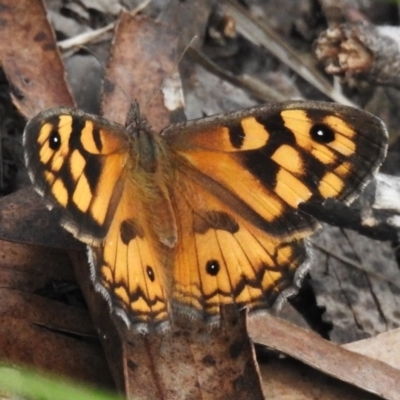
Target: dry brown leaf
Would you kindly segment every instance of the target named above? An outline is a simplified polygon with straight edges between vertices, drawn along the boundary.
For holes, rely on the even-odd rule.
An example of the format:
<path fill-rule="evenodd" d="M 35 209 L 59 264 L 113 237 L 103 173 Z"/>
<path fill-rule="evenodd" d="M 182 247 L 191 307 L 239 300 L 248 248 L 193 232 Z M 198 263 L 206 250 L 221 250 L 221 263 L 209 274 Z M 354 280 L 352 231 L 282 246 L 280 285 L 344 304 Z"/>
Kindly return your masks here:
<path fill-rule="evenodd" d="M 106 387 L 113 387 L 103 352 L 96 338 L 96 332 L 86 310 L 68 305 L 39 295 L 41 290 L 55 280 L 74 280 L 71 264 L 67 253 L 47 248 L 8 242 L 0 239 L 0 358 L 16 364 L 26 364 L 50 372 L 65 375 L 78 380 Z"/>
<path fill-rule="evenodd" d="M 400 399 L 400 393 L 398 389 L 398 382 L 400 382 L 400 371 L 384 363 L 349 351 L 323 339 L 319 335 L 294 326 L 287 322 L 266 314 L 259 317 L 253 317 L 248 320 L 248 329 L 250 336 L 254 342 L 259 343 L 290 356 L 329 375 L 351 384 L 366 391 L 380 396 L 385 399 L 392 400 Z"/>
<path fill-rule="evenodd" d="M 180 90 L 180 80 L 176 77 L 177 55 L 177 39 L 167 28 L 146 18 L 132 18 L 129 13 L 123 13 L 117 26 L 112 47 L 104 85 L 104 92 L 102 106 L 103 114 L 106 118 L 124 125 L 132 101 L 137 99 L 142 112 L 149 120 L 153 129 L 159 131 L 171 122 L 171 119 L 178 120 L 182 118 L 182 99 L 176 103 L 168 99 L 176 93 L 165 95 L 165 91 L 172 90 L 168 85 L 176 84 Z"/>
<path fill-rule="evenodd" d="M 400 329 L 396 329 L 380 334 L 374 337 L 343 345 L 343 347 L 349 350 L 386 363 L 391 366 L 399 370 L 400 370 Z"/>
<path fill-rule="evenodd" d="M 183 321 L 187 328 L 180 327 L 174 328 L 171 333 L 164 335 L 148 335 L 144 338 L 136 337 L 126 343 L 127 347 L 128 363 L 129 385 L 136 385 L 130 387 L 130 393 L 134 393 L 144 399 L 186 399 L 186 398 L 207 400 L 228 399 L 246 399 L 263 400 L 258 373 L 254 367 L 253 348 L 247 336 L 244 315 L 238 316 L 236 310 L 230 313 L 226 312 L 222 320 L 220 329 L 204 329 L 204 326 L 197 327 L 195 321 L 188 325 L 187 320 Z M 156 387 L 151 380 L 153 379 L 158 383 Z"/>
<path fill-rule="evenodd" d="M 56 208 L 51 211 L 49 211 L 41 197 L 30 187 L 20 190 L 4 198 L 0 199 L 0 237 L 4 240 L 28 244 L 67 249 L 84 249 L 84 245 L 73 238 L 71 234 L 62 229 L 58 222 L 60 219 L 60 210 Z"/>
<path fill-rule="evenodd" d="M 265 399 L 282 400 L 308 400 L 312 399 L 335 400 L 377 400 L 382 398 L 366 392 L 351 385 L 329 376 L 298 361 L 288 357 L 269 357 L 265 362 L 261 361 L 259 365 Z"/>
<path fill-rule="evenodd" d="M 41 110 L 56 106 L 73 106 L 73 100 L 66 83 L 63 65 L 55 41 L 55 36 L 46 16 L 46 10 L 40 0 L 23 0 L 19 1 L 3 0 L 1 6 L 1 13 L 0 36 L 9 40 L 0 40 L 0 61 L 8 79 L 14 89 L 14 101 L 22 114 L 29 118 L 34 116 Z"/>

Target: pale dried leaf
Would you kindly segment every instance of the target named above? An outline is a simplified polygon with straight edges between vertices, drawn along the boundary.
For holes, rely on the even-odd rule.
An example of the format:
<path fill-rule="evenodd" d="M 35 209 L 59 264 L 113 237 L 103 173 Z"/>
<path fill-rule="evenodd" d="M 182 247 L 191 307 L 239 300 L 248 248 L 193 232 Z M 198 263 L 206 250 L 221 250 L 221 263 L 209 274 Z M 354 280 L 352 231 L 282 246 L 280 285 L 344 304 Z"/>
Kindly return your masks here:
<path fill-rule="evenodd" d="M 343 346 L 344 348 L 386 363 L 391 366 L 400 370 L 400 329 L 396 329 L 383 333 L 371 338 L 349 343 Z"/>

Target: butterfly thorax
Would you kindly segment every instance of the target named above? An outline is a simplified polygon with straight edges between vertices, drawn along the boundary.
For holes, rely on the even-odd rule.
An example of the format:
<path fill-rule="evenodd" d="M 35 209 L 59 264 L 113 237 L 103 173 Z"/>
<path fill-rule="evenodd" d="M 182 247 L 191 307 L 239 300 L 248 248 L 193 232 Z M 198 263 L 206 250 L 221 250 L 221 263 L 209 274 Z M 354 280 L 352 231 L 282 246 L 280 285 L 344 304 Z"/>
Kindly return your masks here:
<path fill-rule="evenodd" d="M 158 162 L 162 153 L 161 145 L 150 125 L 145 117 L 140 112 L 138 102 L 133 102 L 128 115 L 126 123 L 126 130 L 130 138 L 133 152 L 132 156 L 136 163 L 135 167 L 147 174 L 155 174 L 157 170 Z"/>
<path fill-rule="evenodd" d="M 145 127 L 136 127 L 131 131 L 127 131 L 130 133 L 133 153 L 133 158 L 136 162 L 135 168 L 142 171 L 147 174 L 154 174 L 157 172 L 158 160 L 160 159 L 159 155 L 161 150 L 159 145 L 155 139 L 153 133 Z"/>

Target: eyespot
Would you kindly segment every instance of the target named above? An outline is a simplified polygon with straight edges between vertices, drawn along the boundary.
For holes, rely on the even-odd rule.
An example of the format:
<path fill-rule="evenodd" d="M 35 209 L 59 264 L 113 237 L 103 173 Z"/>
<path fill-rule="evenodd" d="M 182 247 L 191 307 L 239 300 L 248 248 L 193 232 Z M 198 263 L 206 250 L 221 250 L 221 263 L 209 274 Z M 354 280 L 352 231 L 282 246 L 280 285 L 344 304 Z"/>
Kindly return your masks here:
<path fill-rule="evenodd" d="M 206 264 L 206 270 L 208 274 L 212 276 L 216 276 L 220 270 L 220 265 L 218 261 L 216 260 L 209 260 Z"/>
<path fill-rule="evenodd" d="M 149 278 L 152 281 L 150 282 L 154 282 L 155 278 L 155 275 L 153 270 L 152 267 L 148 266 L 147 265 L 146 270 L 147 274 Z"/>
<path fill-rule="evenodd" d="M 49 139 L 49 146 L 52 150 L 56 151 L 57 149 L 58 151 L 61 146 L 61 138 L 59 132 L 55 129 L 53 129 L 50 134 Z"/>
<path fill-rule="evenodd" d="M 335 134 L 333 130 L 327 125 L 320 123 L 319 123 L 312 126 L 309 133 L 310 133 L 311 138 L 315 141 L 321 143 L 329 143 L 335 140 Z"/>

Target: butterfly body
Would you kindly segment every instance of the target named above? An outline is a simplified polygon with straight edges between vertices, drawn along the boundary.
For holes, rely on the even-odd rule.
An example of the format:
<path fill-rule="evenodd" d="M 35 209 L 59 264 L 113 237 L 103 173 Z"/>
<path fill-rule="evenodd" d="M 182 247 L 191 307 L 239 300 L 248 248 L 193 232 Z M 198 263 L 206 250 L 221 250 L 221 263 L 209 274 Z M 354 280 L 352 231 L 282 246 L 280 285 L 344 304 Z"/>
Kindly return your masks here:
<path fill-rule="evenodd" d="M 89 245 L 92 276 L 95 286 L 108 300 L 112 309 L 132 328 L 145 332 L 154 327 L 166 327 L 176 311 L 211 323 L 218 320 L 222 306 L 232 303 L 252 310 L 266 308 L 294 291 L 308 264 L 304 240 L 319 225 L 312 217 L 301 211 L 302 205 L 332 198 L 348 203 L 357 195 L 381 163 L 386 151 L 386 130 L 378 119 L 364 112 L 335 104 L 306 102 L 289 102 L 263 106 L 225 115 L 215 116 L 170 126 L 157 135 L 137 112 L 126 128 L 99 117 L 89 115 L 74 109 L 58 108 L 42 112 L 28 123 L 24 136 L 26 163 L 35 188 L 53 205 L 61 206 L 64 210 L 62 224 L 78 238 Z"/>

